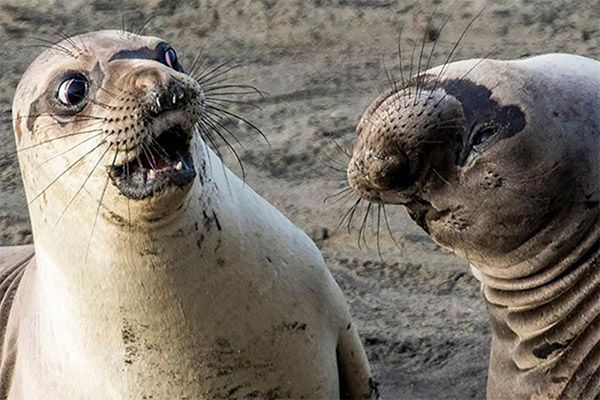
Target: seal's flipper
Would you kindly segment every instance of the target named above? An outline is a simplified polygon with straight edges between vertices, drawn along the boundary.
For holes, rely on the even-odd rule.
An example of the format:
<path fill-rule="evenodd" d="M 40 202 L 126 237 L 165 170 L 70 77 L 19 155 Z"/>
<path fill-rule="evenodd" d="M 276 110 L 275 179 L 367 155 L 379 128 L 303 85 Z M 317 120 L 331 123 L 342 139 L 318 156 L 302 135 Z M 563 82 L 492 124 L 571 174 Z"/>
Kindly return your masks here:
<path fill-rule="evenodd" d="M 9 318 L 11 313 L 14 297 L 22 276 L 27 266 L 30 265 L 35 253 L 33 245 L 22 246 L 0 247 L 0 360 L 0 398 L 3 399 L 7 398 L 10 387 L 12 372 L 14 367 L 16 348 L 14 331 L 14 321 L 11 325 Z"/>
<path fill-rule="evenodd" d="M 367 358 L 355 327 L 350 322 L 340 334 L 337 350 L 337 357 L 340 387 L 340 399 L 379 399 L 376 381 L 373 380 Z"/>

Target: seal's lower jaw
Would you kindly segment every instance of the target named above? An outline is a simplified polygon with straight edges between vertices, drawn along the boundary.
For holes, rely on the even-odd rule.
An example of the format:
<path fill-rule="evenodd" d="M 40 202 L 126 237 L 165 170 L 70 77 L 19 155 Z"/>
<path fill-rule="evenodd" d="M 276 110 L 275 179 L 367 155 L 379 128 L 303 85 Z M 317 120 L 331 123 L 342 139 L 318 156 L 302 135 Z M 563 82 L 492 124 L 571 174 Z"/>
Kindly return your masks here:
<path fill-rule="evenodd" d="M 144 148 L 137 156 L 127 163 L 109 168 L 109 176 L 122 195 L 133 200 L 140 200 L 150 198 L 171 188 L 183 188 L 194 180 L 196 173 L 190 151 L 190 138 L 180 127 L 176 126 L 167 130 L 161 134 L 149 145 L 144 146 Z"/>

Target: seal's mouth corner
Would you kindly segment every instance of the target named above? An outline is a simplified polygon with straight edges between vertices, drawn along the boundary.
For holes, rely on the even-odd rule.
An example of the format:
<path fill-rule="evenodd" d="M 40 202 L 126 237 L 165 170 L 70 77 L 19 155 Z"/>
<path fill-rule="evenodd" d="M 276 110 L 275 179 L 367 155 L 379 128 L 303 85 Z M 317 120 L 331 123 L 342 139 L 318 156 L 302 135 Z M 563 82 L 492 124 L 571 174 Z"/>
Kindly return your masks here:
<path fill-rule="evenodd" d="M 164 131 L 147 143 L 139 143 L 139 150 L 132 151 L 132 156 L 130 160 L 122 164 L 107 168 L 109 176 L 122 194 L 131 199 L 139 200 L 151 197 L 170 186 L 183 187 L 192 181 L 196 177 L 196 173 L 190 151 L 190 136 L 178 125 Z"/>

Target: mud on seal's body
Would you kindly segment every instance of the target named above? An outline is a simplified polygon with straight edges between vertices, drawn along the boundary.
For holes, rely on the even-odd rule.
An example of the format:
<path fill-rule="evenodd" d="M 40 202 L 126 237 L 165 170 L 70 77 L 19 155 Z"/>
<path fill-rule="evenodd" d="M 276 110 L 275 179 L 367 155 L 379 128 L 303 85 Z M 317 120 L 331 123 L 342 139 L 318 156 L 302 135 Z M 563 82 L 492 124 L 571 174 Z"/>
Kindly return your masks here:
<path fill-rule="evenodd" d="M 100 31 L 71 38 L 42 53 L 27 70 L 17 89 L 13 110 L 15 135 L 33 231 L 34 246 L 0 248 L 0 312 L 2 316 L 0 397 L 14 399 L 273 398 L 370 398 L 376 395 L 366 358 L 343 298 L 315 245 L 307 236 L 221 164 L 201 138 L 210 133 L 209 97 L 199 83 L 184 72 L 173 49 L 163 40 L 114 31 Z"/>
<path fill-rule="evenodd" d="M 596 398 L 600 393 L 600 89 L 600 62 L 574 55 L 551 54 L 517 61 L 470 60 L 453 63 L 426 71 L 398 90 L 392 90 L 375 100 L 359 122 L 353 156 L 348 167 L 348 181 L 358 195 L 372 202 L 405 205 L 412 218 L 436 241 L 470 262 L 473 272 L 481 281 L 492 325 L 492 342 L 487 393 L 490 399 L 551 399 Z"/>

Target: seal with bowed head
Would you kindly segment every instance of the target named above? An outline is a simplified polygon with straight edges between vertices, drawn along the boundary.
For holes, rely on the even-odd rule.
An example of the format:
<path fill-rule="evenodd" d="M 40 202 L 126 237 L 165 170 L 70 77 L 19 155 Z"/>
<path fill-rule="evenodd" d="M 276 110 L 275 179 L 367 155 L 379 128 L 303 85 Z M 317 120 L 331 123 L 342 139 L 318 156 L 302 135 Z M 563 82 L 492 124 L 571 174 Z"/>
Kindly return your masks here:
<path fill-rule="evenodd" d="M 312 240 L 226 168 L 204 142 L 222 124 L 216 113 L 215 86 L 205 85 L 186 74 L 171 46 L 161 39 L 114 31 L 100 31 L 69 38 L 42 53 L 27 70 L 17 88 L 13 110 L 15 135 L 33 231 L 34 246 L 0 248 L 2 312 L 1 395 L 13 399 L 52 399 L 281 398 L 376 398 L 367 360 L 343 297 Z"/>
<path fill-rule="evenodd" d="M 438 243 L 469 261 L 473 272 L 480 281 L 491 321 L 492 341 L 487 393 L 489 399 L 550 399 L 597 398 L 600 393 L 600 93 L 600 62 L 576 55 L 550 54 L 516 61 L 470 60 L 447 64 L 424 72 L 376 99 L 364 114 L 357 127 L 357 137 L 347 173 L 349 183 L 359 196 L 373 203 L 404 205 L 412 218 Z"/>

